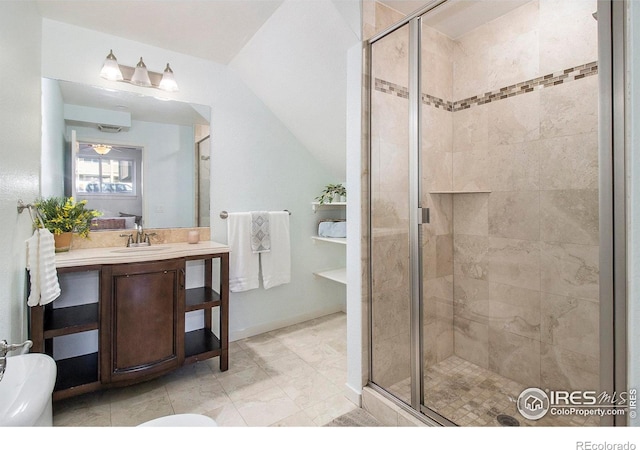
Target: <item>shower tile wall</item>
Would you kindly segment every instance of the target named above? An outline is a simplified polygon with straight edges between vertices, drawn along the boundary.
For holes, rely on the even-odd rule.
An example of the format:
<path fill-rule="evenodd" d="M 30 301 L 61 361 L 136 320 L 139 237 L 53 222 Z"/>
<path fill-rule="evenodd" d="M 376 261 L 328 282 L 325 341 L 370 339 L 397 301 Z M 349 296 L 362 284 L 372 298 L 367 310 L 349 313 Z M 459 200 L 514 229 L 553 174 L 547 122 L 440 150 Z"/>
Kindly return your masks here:
<path fill-rule="evenodd" d="M 378 41 L 372 47 L 372 75 L 374 79 L 382 79 L 386 81 L 371 93 L 371 217 L 372 301 L 371 305 L 372 325 L 372 368 L 371 379 L 386 388 L 410 376 L 410 297 L 408 225 L 408 103 L 406 95 L 396 90 L 396 86 L 404 86 L 405 93 L 408 82 L 408 27 L 405 26 L 393 34 Z"/>
<path fill-rule="evenodd" d="M 379 32 L 399 21 L 405 18 L 403 14 L 389 7 L 374 0 L 362 0 L 362 24 L 363 40 L 367 40 Z"/>
<path fill-rule="evenodd" d="M 421 201 L 423 206 L 430 209 L 431 224 L 421 226 L 423 270 L 423 339 L 426 344 L 423 348 L 424 365 L 430 366 L 446 359 L 454 354 L 454 306 L 453 302 L 454 280 L 453 200 L 451 195 L 429 195 L 430 191 L 450 191 L 452 187 L 453 116 L 449 105 L 453 95 L 453 41 L 435 30 L 424 27 L 421 50 L 422 68 L 421 78 L 422 86 L 422 179 L 423 191 Z"/>
<path fill-rule="evenodd" d="M 590 16 L 597 8 L 595 0 L 540 0 L 531 2 L 454 40 L 423 24 L 422 33 L 422 122 L 423 206 L 430 207 L 431 223 L 422 227 L 424 363 L 429 367 L 454 355 L 523 384 L 554 389 L 593 389 L 599 386 L 598 225 L 597 74 L 597 22 Z M 374 44 L 372 104 L 372 175 L 373 218 L 372 261 L 377 262 L 373 271 L 373 381 L 383 386 L 391 386 L 409 376 L 408 330 L 409 316 L 409 289 L 407 177 L 408 113 L 407 33 L 402 30 Z M 365 1 L 363 9 L 365 39 L 400 18 L 381 4 Z M 433 192 L 452 191 L 487 191 L 491 193 L 445 194 Z"/>
<path fill-rule="evenodd" d="M 452 190 L 490 190 L 487 194 L 457 194 L 453 196 L 453 242 L 454 354 L 525 385 L 569 389 L 595 389 L 599 387 L 598 228 L 597 82 L 595 62 L 597 58 L 597 22 L 590 16 L 596 9 L 596 1 L 536 0 L 453 41 L 453 101 Z M 457 109 L 460 100 L 476 96 L 489 102 L 472 103 L 465 109 Z"/>

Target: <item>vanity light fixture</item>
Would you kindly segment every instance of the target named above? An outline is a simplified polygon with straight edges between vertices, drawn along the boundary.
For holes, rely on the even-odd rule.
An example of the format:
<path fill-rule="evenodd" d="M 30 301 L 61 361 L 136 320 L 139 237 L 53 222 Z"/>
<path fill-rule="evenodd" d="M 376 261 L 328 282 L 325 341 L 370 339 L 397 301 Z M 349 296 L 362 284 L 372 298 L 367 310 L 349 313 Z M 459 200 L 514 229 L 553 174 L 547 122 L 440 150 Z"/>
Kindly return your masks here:
<path fill-rule="evenodd" d="M 148 87 L 152 86 L 146 66 L 143 61 L 141 56 L 137 65 L 136 65 L 134 73 L 131 79 L 131 83 L 139 86 Z"/>
<path fill-rule="evenodd" d="M 115 81 L 123 81 L 123 76 L 119 66 L 116 58 L 111 49 L 109 54 L 106 58 L 101 71 L 100 76 L 108 80 Z"/>
<path fill-rule="evenodd" d="M 104 63 L 100 75 L 101 77 L 111 81 L 120 81 L 144 87 L 156 88 L 170 92 L 174 92 L 178 91 L 178 87 L 173 72 L 168 62 L 163 73 L 148 71 L 142 56 L 135 68 L 118 64 L 116 57 L 111 50 Z"/>
<path fill-rule="evenodd" d="M 168 62 L 164 71 L 162 79 L 159 85 L 160 89 L 170 92 L 178 91 L 178 87 L 174 77 L 173 71 L 170 66 Z"/>
<path fill-rule="evenodd" d="M 110 152 L 112 147 L 108 145 L 100 144 L 96 144 L 92 145 L 92 147 L 97 154 L 101 155 L 105 155 Z"/>

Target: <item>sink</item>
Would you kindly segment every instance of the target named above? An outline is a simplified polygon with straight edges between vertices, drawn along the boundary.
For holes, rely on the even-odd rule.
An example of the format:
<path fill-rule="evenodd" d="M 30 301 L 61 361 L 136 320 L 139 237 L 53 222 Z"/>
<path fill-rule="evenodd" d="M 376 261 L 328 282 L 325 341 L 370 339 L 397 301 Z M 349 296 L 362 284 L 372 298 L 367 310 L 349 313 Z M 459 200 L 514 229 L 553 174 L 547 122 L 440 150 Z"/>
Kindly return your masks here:
<path fill-rule="evenodd" d="M 165 246 L 143 246 L 139 247 L 126 247 L 110 251 L 113 253 L 129 253 L 148 252 L 152 252 L 157 251 L 166 250 L 171 247 Z"/>
<path fill-rule="evenodd" d="M 57 369 L 55 361 L 46 354 L 38 353 L 31 353 L 7 357 L 5 372 L 0 384 L 0 426 L 52 426 L 52 394 L 56 379 Z"/>

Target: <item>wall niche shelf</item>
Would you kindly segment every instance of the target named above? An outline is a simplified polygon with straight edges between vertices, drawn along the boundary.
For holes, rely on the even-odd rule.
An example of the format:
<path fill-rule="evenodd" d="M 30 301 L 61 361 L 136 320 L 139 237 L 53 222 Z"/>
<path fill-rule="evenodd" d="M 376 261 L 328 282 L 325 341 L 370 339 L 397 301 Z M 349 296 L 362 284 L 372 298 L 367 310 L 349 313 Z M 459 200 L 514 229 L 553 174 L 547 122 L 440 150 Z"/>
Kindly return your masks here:
<path fill-rule="evenodd" d="M 429 194 L 487 194 L 493 192 L 489 190 L 457 190 L 450 190 L 448 191 L 430 191 Z"/>
<path fill-rule="evenodd" d="M 316 201 L 311 203 L 312 209 L 315 213 L 323 211 L 334 211 L 328 214 L 324 214 L 323 216 L 329 215 L 334 219 L 345 220 L 347 203 L 345 202 L 320 203 Z M 323 278 L 345 285 L 347 284 L 346 267 L 328 270 L 323 270 L 313 273 L 315 276 Z M 315 235 L 310 237 L 314 243 L 323 242 L 332 245 L 336 245 L 343 246 L 346 250 L 347 239 L 345 238 L 322 237 L 322 236 Z"/>
<path fill-rule="evenodd" d="M 347 277 L 346 268 L 341 268 L 319 272 L 313 274 L 319 277 L 328 279 L 342 284 L 347 284 Z"/>
<path fill-rule="evenodd" d="M 312 210 L 315 212 L 319 210 L 324 210 L 341 209 L 345 207 L 346 207 L 347 203 L 345 202 L 339 202 L 325 203 L 321 204 L 318 202 L 312 202 Z"/>
<path fill-rule="evenodd" d="M 312 239 L 315 241 L 332 243 L 337 244 L 346 245 L 347 243 L 347 239 L 345 238 L 332 238 L 316 236 L 312 236 Z"/>

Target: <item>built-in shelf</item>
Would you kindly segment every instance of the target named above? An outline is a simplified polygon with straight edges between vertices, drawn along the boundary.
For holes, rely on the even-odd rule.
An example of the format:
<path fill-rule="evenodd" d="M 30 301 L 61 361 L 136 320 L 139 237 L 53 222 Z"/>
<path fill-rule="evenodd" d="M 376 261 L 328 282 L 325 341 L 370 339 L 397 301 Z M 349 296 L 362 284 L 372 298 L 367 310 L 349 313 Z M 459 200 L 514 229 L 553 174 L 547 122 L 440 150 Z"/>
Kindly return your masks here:
<path fill-rule="evenodd" d="M 347 203 L 345 202 L 339 202 L 325 203 L 321 204 L 318 202 L 312 202 L 312 209 L 314 212 L 318 210 L 323 210 L 340 209 L 346 207 Z"/>
<path fill-rule="evenodd" d="M 99 315 L 98 308 L 98 303 L 90 303 L 77 306 L 61 308 L 54 308 L 51 306 L 46 307 L 44 313 L 44 338 L 46 339 L 98 329 L 98 319 Z"/>
<path fill-rule="evenodd" d="M 59 360 L 56 360 L 57 372 L 56 382 L 54 391 L 63 391 L 73 389 L 78 389 L 82 386 L 92 384 L 98 382 L 98 352 Z"/>
<path fill-rule="evenodd" d="M 316 236 L 312 236 L 312 239 L 316 241 L 326 242 L 345 245 L 347 244 L 347 239 L 345 238 L 332 238 Z"/>
<path fill-rule="evenodd" d="M 188 360 L 193 359 L 193 362 L 213 356 L 217 356 L 221 350 L 222 347 L 219 338 L 209 329 L 204 328 L 195 330 L 185 333 L 185 359 Z"/>
<path fill-rule="evenodd" d="M 342 284 L 346 285 L 347 281 L 346 268 L 341 268 L 337 269 L 329 270 L 318 272 L 314 272 L 314 275 L 323 278 Z M 319 204 L 319 202 L 312 202 L 312 209 L 314 213 L 321 210 L 343 210 L 338 214 L 342 215 L 346 209 L 347 203 L 345 202 L 336 202 Z M 335 238 L 315 236 L 310 237 L 316 242 L 323 242 L 342 245 L 346 247 L 347 242 L 347 238 Z"/>
<path fill-rule="evenodd" d="M 457 190 L 450 190 L 448 191 L 430 191 L 429 194 L 472 194 L 487 193 L 491 193 L 491 191 L 487 190 Z"/>
<path fill-rule="evenodd" d="M 198 287 L 185 290 L 185 312 L 200 310 L 208 308 L 220 306 L 221 302 L 221 296 L 214 290 L 207 287 Z"/>
<path fill-rule="evenodd" d="M 343 284 L 347 285 L 347 277 L 346 268 L 338 268 L 340 269 L 326 270 L 328 271 L 318 272 L 314 275 L 324 278 Z"/>

